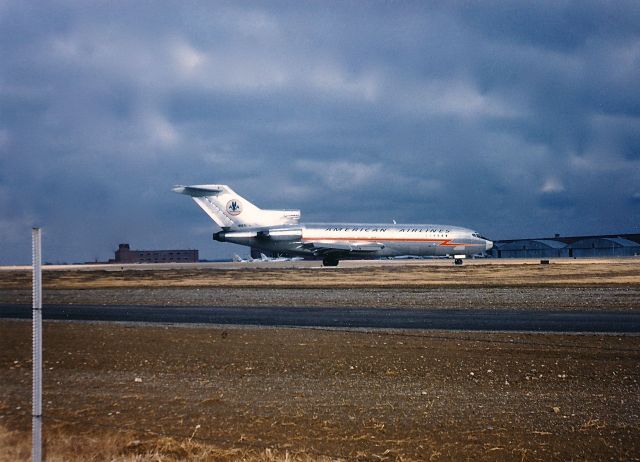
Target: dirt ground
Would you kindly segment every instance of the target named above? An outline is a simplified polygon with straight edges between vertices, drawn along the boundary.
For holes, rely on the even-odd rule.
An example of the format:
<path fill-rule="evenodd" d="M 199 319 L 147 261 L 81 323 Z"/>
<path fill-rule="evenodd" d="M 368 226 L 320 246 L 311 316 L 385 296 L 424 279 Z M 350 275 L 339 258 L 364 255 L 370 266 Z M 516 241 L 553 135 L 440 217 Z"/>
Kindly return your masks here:
<path fill-rule="evenodd" d="M 49 460 L 169 460 L 173 459 L 226 460 L 640 460 L 640 338 L 636 336 L 481 334 L 410 332 L 354 332 L 334 330 L 154 326 L 129 324 L 45 322 L 44 424 Z M 0 320 L 0 461 L 29 458 L 31 377 L 30 322 Z"/>
<path fill-rule="evenodd" d="M 632 311 L 640 308 L 640 285 L 619 286 L 555 287 L 551 286 L 510 288 L 506 287 L 477 288 L 473 287 L 445 288 L 433 287 L 405 289 L 389 288 L 265 288 L 209 287 L 185 288 L 177 287 L 155 288 L 61 289 L 44 291 L 44 304 L 125 305 L 184 306 L 313 307 L 419 308 L 438 309 L 498 309 L 573 310 L 601 310 Z M 31 290 L 22 289 L 0 290 L 0 304 L 31 304 Z"/>
<path fill-rule="evenodd" d="M 123 461 L 188 460 L 235 461 L 426 460 L 640 460 L 640 336 L 517 334 L 255 328 L 66 322 L 45 322 L 44 427 L 46 459 L 50 461 L 118 460 Z M 632 258 L 608 261 L 512 262 L 475 261 L 458 268 L 441 261 L 337 268 L 225 267 L 146 268 L 116 270 L 56 268 L 44 271 L 44 303 L 242 306 L 335 306 L 522 309 L 637 310 L 640 306 L 640 261 Z M 28 460 L 30 456 L 31 323 L 0 319 L 0 461 Z M 0 272 L 0 303 L 31 303 L 30 271 L 3 268 Z"/>
<path fill-rule="evenodd" d="M 403 266 L 391 261 L 374 262 L 369 266 L 329 268 L 291 268 L 274 266 L 268 263 L 261 267 L 244 267 L 239 263 L 235 269 L 228 269 L 225 265 L 201 268 L 167 265 L 161 270 L 155 265 L 130 265 L 129 269 L 94 269 L 90 266 L 73 269 L 46 269 L 43 276 L 44 302 L 51 304 L 115 304 L 197 306 L 260 306 L 367 307 L 467 309 L 597 309 L 634 310 L 640 308 L 640 258 L 613 260 L 553 260 L 546 266 L 535 260 L 515 261 L 474 260 L 458 268 L 447 261 L 412 261 Z M 29 270 L 1 269 L 0 274 L 0 303 L 31 303 L 31 274 Z M 344 262 L 365 265 L 369 262 Z"/>

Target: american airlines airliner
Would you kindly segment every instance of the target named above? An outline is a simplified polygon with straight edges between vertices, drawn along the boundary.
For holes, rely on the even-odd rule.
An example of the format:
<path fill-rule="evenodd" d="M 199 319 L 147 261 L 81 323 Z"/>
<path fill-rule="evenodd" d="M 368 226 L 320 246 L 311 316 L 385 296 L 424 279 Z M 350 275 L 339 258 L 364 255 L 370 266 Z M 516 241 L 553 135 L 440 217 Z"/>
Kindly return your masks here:
<path fill-rule="evenodd" d="M 262 210 L 236 193 L 228 185 L 192 185 L 173 187 L 174 192 L 190 196 L 222 230 L 213 234 L 214 241 L 229 242 L 292 257 L 321 258 L 324 266 L 337 266 L 341 259 L 366 259 L 412 255 L 417 256 L 446 256 L 460 258 L 482 253 L 492 248 L 493 243 L 471 229 L 448 225 L 418 224 L 299 224 L 301 214 L 299 210 Z"/>

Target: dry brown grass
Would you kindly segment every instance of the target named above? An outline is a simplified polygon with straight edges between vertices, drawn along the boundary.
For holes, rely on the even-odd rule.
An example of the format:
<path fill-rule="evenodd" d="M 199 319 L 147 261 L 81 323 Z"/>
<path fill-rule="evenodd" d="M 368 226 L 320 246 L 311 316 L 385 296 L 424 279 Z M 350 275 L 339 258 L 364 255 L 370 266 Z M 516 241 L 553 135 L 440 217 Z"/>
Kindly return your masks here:
<path fill-rule="evenodd" d="M 144 269 L 125 269 L 121 271 L 93 270 L 45 270 L 43 285 L 49 289 L 71 289 L 157 287 L 244 287 L 252 288 L 269 287 L 289 288 L 370 287 L 386 288 L 403 287 L 413 288 L 438 286 L 465 287 L 502 287 L 537 286 L 636 285 L 640 284 L 640 259 L 620 259 L 616 260 L 569 260 L 553 261 L 548 265 L 542 265 L 535 261 L 505 263 L 492 261 L 473 262 L 457 268 L 448 262 L 439 261 L 404 265 L 376 265 L 360 267 L 330 268 L 286 268 L 272 267 L 233 269 L 216 268 Z M 31 283 L 31 273 L 25 270 L 4 271 L 0 272 L 0 289 L 28 289 Z"/>
<path fill-rule="evenodd" d="M 268 449 L 223 448 L 197 441 L 191 438 L 180 440 L 170 437 L 141 437 L 125 432 L 120 433 L 106 432 L 90 435 L 81 435 L 70 433 L 59 428 L 46 431 L 47 437 L 43 447 L 46 460 L 50 462 L 68 462 L 107 461 L 118 462 L 185 461 L 211 461 L 221 462 L 228 461 L 251 462 L 327 462 L 335 459 L 267 448 Z M 0 462 L 29 461 L 31 456 L 31 434 L 23 431 L 10 431 L 0 425 Z"/>

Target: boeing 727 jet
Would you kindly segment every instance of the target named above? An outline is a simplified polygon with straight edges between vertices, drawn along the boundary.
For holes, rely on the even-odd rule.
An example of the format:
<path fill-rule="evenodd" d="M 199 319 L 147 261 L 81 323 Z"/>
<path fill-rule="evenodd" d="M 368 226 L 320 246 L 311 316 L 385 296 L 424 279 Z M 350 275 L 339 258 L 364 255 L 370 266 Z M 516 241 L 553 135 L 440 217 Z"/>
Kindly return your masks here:
<path fill-rule="evenodd" d="M 213 234 L 214 241 L 229 242 L 292 257 L 321 258 L 324 266 L 336 266 L 341 259 L 367 259 L 410 255 L 421 256 L 447 256 L 459 258 L 481 253 L 492 248 L 493 243 L 471 229 L 448 225 L 414 224 L 300 224 L 300 210 L 262 210 L 236 193 L 228 185 L 193 185 L 174 187 L 174 192 L 190 196 L 222 230 Z"/>

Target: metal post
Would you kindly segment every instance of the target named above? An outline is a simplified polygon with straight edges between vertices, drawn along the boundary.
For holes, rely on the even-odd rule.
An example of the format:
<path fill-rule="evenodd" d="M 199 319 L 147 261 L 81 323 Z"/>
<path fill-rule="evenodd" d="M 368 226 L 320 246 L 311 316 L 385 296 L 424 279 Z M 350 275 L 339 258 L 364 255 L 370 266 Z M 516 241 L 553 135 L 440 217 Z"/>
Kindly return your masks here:
<path fill-rule="evenodd" d="M 42 283 L 41 252 L 41 228 L 33 228 L 32 232 L 33 282 L 33 382 L 32 409 L 32 461 L 39 462 L 42 460 Z"/>

